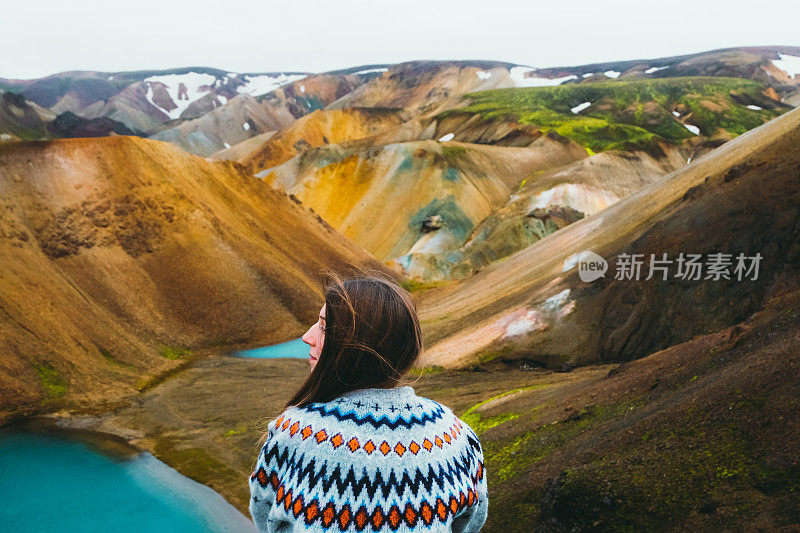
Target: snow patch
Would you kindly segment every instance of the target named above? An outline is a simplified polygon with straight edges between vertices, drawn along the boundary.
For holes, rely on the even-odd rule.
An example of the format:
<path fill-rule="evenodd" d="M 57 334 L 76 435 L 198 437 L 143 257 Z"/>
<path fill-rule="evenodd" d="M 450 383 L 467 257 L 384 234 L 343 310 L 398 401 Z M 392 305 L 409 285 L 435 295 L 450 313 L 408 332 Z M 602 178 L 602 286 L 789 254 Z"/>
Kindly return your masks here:
<path fill-rule="evenodd" d="M 793 79 L 794 79 L 796 75 L 800 74 L 800 57 L 794 56 L 788 54 L 778 53 L 780 59 L 776 60 L 772 60 L 773 65 L 783 71 Z"/>
<path fill-rule="evenodd" d="M 226 149 L 232 148 L 231 147 L 231 145 L 226 142 L 225 141 L 224 145 Z"/>
<path fill-rule="evenodd" d="M 764 109 L 756 105 L 748 105 L 746 106 L 748 109 L 755 110 L 761 110 Z"/>
<path fill-rule="evenodd" d="M 679 117 L 680 115 L 680 113 L 676 111 L 672 111 L 672 113 L 674 116 Z"/>
<path fill-rule="evenodd" d="M 545 329 L 548 325 L 540 311 L 526 306 L 525 308 L 512 312 L 496 323 L 496 326 L 502 330 L 502 336 L 507 338 L 524 334 L 533 331 Z"/>
<path fill-rule="evenodd" d="M 446 142 L 452 140 L 454 137 L 454 133 L 448 133 L 439 138 L 438 141 L 442 142 Z"/>
<path fill-rule="evenodd" d="M 520 335 L 534 329 L 541 327 L 542 323 L 536 312 L 531 310 L 524 315 L 507 324 L 505 330 L 505 336 L 507 337 Z"/>
<path fill-rule="evenodd" d="M 300 89 L 301 93 L 305 93 L 306 90 L 305 85 L 301 85 Z"/>
<path fill-rule="evenodd" d="M 144 80 L 148 85 L 148 93 L 147 98 L 149 102 L 164 112 L 172 119 L 177 119 L 189 106 L 193 102 L 204 96 L 216 80 L 216 77 L 210 74 L 204 74 L 191 71 L 185 74 L 174 74 L 148 77 Z M 153 83 L 160 83 L 164 85 L 172 101 L 177 107 L 171 110 L 167 110 L 158 106 L 153 102 L 151 92 Z"/>
<path fill-rule="evenodd" d="M 226 104 L 228 100 L 227 97 L 226 97 L 222 95 L 217 95 L 217 99 L 221 102 L 221 105 L 225 105 Z"/>
<path fill-rule="evenodd" d="M 546 299 L 542 305 L 543 309 L 553 311 L 555 311 L 564 306 L 567 302 L 570 293 L 570 289 L 564 289 L 564 290 L 555 295 L 550 297 Z"/>
<path fill-rule="evenodd" d="M 587 78 L 592 76 L 595 73 L 586 73 L 582 75 L 583 78 Z"/>
<path fill-rule="evenodd" d="M 480 71 L 480 70 L 476 72 L 477 77 L 481 79 L 487 79 L 491 77 L 493 73 L 485 71 Z"/>
<path fill-rule="evenodd" d="M 109 80 L 113 80 L 114 78 L 113 74 L 112 76 L 108 76 L 107 80 L 108 79 Z"/>
<path fill-rule="evenodd" d="M 669 66 L 663 66 L 659 67 L 653 67 L 649 68 L 646 70 L 645 71 L 646 74 L 651 74 L 655 72 L 669 68 Z"/>
<path fill-rule="evenodd" d="M 250 129 L 250 124 L 246 122 L 242 124 L 242 126 L 245 131 L 249 131 Z"/>
<path fill-rule="evenodd" d="M 591 105 L 591 102 L 584 102 L 572 108 L 571 107 L 572 114 L 576 114 L 587 108 Z"/>
<path fill-rule="evenodd" d="M 688 124 L 684 124 L 685 128 L 687 129 L 696 135 L 700 135 L 700 131 L 698 127 L 693 125 Z"/>
<path fill-rule="evenodd" d="M 306 78 L 306 75 L 286 75 L 282 73 L 276 76 L 267 75 L 253 76 L 245 75 L 245 85 L 237 87 L 237 93 L 248 93 L 253 96 L 258 96 L 272 91 L 286 84 L 291 83 Z"/>
<path fill-rule="evenodd" d="M 512 337 L 546 329 L 551 324 L 569 314 L 574 310 L 575 300 L 569 301 L 570 289 L 565 289 L 559 293 L 546 299 L 543 303 L 534 308 L 526 306 L 510 313 L 495 323 L 495 327 L 501 330 L 504 338 Z"/>
<path fill-rule="evenodd" d="M 387 72 L 389 68 L 372 68 L 374 69 L 369 69 L 356 72 L 355 74 L 360 75 L 374 73 L 380 73 Z"/>
<path fill-rule="evenodd" d="M 615 79 L 619 77 L 621 73 L 613 70 L 609 70 L 602 73 L 607 77 Z"/>

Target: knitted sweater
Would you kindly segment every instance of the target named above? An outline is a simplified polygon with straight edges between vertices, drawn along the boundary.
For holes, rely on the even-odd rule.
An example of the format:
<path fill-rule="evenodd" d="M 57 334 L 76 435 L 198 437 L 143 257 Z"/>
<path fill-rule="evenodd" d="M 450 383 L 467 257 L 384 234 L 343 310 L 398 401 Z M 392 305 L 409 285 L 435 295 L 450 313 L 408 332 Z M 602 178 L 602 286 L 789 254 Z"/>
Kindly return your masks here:
<path fill-rule="evenodd" d="M 417 396 L 411 386 L 390 389 L 365 389 L 349 392 L 330 402 L 314 403 L 302 408 L 291 407 L 270 424 L 268 437 L 259 454 L 256 467 L 249 479 L 251 495 L 249 508 L 255 524 L 262 531 L 278 532 L 299 531 L 430 531 L 478 532 L 486 521 L 488 504 L 487 484 L 482 449 L 476 434 L 448 408 L 432 400 Z"/>

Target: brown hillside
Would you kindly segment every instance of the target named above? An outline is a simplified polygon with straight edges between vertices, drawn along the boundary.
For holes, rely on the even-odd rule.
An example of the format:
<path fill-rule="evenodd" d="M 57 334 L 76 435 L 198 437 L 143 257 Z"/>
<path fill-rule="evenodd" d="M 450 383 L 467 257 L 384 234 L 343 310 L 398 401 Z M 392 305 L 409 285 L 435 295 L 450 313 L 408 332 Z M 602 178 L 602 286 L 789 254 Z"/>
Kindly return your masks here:
<path fill-rule="evenodd" d="M 0 144 L 0 307 L 2 311 L 0 343 L 0 421 L 14 412 L 29 412 L 56 407 L 65 401 L 98 403 L 127 395 L 152 376 L 175 366 L 192 348 L 240 343 L 259 345 L 299 336 L 316 315 L 321 300 L 314 277 L 323 269 L 346 262 L 381 267 L 364 252 L 259 179 L 245 175 L 239 165 L 229 162 L 212 162 L 186 154 L 166 143 L 129 137 Z"/>
<path fill-rule="evenodd" d="M 485 62 L 472 64 L 468 62 L 446 61 L 413 61 L 396 65 L 388 71 L 359 87 L 328 106 L 329 109 L 341 109 L 356 106 L 385 107 L 401 107 L 415 115 L 423 113 L 431 113 L 442 109 L 449 100 L 469 92 L 516 86 L 509 76 L 506 64 Z M 486 78 L 484 72 L 492 75 Z"/>

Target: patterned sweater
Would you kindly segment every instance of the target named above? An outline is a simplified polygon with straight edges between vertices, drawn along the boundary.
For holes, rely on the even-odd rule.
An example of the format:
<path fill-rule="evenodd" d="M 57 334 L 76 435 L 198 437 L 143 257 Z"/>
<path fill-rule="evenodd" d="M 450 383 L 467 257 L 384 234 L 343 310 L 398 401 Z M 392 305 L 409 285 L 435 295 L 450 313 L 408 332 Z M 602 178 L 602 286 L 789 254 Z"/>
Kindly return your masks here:
<path fill-rule="evenodd" d="M 417 396 L 411 386 L 389 389 L 365 389 L 349 392 L 330 402 L 314 403 L 302 408 L 291 407 L 270 424 L 268 438 L 260 452 L 255 470 L 250 477 L 250 512 L 257 527 L 262 531 L 397 531 L 402 532 L 433 531 L 478 532 L 487 518 L 488 496 L 482 449 L 476 434 L 448 408 L 432 400 Z"/>

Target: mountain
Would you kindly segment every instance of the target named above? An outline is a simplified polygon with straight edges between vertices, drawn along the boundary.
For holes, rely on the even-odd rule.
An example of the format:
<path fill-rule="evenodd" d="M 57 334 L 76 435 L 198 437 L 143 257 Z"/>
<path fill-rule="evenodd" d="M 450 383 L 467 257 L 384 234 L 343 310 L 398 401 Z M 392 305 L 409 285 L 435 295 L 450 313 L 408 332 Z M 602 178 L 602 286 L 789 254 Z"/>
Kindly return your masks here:
<path fill-rule="evenodd" d="M 406 114 L 397 109 L 375 108 L 350 108 L 341 110 L 317 110 L 300 118 L 279 131 L 266 142 L 238 160 L 254 172 L 262 172 L 283 163 L 310 148 L 335 143 L 344 143 L 348 141 L 366 138 L 400 125 L 409 118 Z"/>
<path fill-rule="evenodd" d="M 211 157 L 222 160 L 239 161 L 246 157 L 250 153 L 258 149 L 277 132 L 275 131 L 268 131 L 256 135 L 217 152 L 211 155 Z"/>
<path fill-rule="evenodd" d="M 57 138 L 98 137 L 104 136 L 119 135 L 136 135 L 137 133 L 130 130 L 123 124 L 106 117 L 91 119 L 80 117 L 69 111 L 60 114 L 47 125 L 47 131 L 52 137 Z M 138 132 L 140 136 L 142 132 Z"/>
<path fill-rule="evenodd" d="M 162 142 L 124 136 L 98 138 L 0 144 L 0 241 L 3 282 L 0 286 L 3 331 L 0 364 L 0 419 L 67 405 L 104 405 L 132 394 L 164 372 L 186 362 L 207 347 L 238 344 L 263 345 L 299 336 L 316 314 L 321 301 L 316 279 L 323 269 L 349 264 L 383 268 L 359 247 L 352 244 L 287 197 L 247 174 L 235 162 L 209 162 Z"/>
<path fill-rule="evenodd" d="M 457 247 L 444 247 L 413 250 L 392 261 L 405 275 L 422 282 L 460 279 L 479 271 L 489 264 L 502 259 L 524 248 L 582 218 L 596 214 L 614 203 L 686 164 L 685 151 L 665 146 L 661 157 L 638 151 L 608 151 L 551 169 L 538 169 L 521 182 L 505 204 L 475 225 L 465 242 Z"/>
<path fill-rule="evenodd" d="M 20 94 L 12 92 L 0 92 L 0 141 L 21 139 L 26 140 L 48 137 L 46 123 L 56 117 L 53 113 L 33 103 L 29 102 Z"/>
<path fill-rule="evenodd" d="M 487 61 L 412 61 L 392 66 L 352 92 L 330 104 L 330 109 L 342 109 L 350 107 L 378 107 L 403 108 L 415 115 L 435 111 L 450 97 L 480 90 L 516 86 L 509 73 L 514 68 L 513 64 Z"/>
<path fill-rule="evenodd" d="M 284 124 L 290 123 L 295 119 L 285 108 L 276 113 L 259 103 L 255 98 L 246 93 L 235 97 L 226 104 L 198 118 L 182 122 L 177 125 L 170 123 L 152 133 L 150 138 L 171 143 L 182 148 L 190 153 L 203 156 L 209 155 L 268 131 L 272 131 Z"/>
<path fill-rule="evenodd" d="M 89 119 L 107 117 L 122 123 L 133 130 L 149 132 L 159 129 L 161 125 L 173 121 L 193 119 L 214 111 L 239 95 L 258 97 L 260 102 L 266 100 L 265 113 L 275 123 L 271 127 L 288 124 L 293 119 L 330 103 L 370 77 L 356 74 L 312 75 L 305 73 L 234 73 L 206 67 L 187 67 L 180 69 L 108 73 L 89 71 L 66 72 L 34 80 L 0 79 L 0 87 L 20 93 L 27 99 L 58 114 L 68 111 Z M 263 97 L 285 86 L 286 90 L 265 98 Z M 296 90 L 292 90 L 293 82 L 299 82 Z"/>
<path fill-rule="evenodd" d="M 256 175 L 291 194 L 347 236 L 408 276 L 424 282 L 463 278 L 581 218 L 597 212 L 738 135 L 792 108 L 766 95 L 763 84 L 739 79 L 694 77 L 491 90 L 450 97 L 447 110 L 387 125 L 372 134 L 351 127 L 363 119 L 336 109 L 309 115 L 269 139 L 260 151 L 241 159 Z M 316 132 L 321 117 L 326 117 L 326 131 L 347 130 L 352 138 L 340 140 Z M 390 210 L 383 202 L 403 196 L 397 191 L 413 186 L 416 193 Z M 490 195 L 485 191 L 496 184 L 477 176 L 501 176 L 502 187 Z M 524 165 L 500 164 L 502 160 L 528 162 Z"/>
<path fill-rule="evenodd" d="M 739 47 L 714 50 L 692 54 L 652 59 L 633 60 L 598 63 L 569 67 L 559 67 L 531 70 L 525 73 L 525 83 L 540 85 L 556 85 L 562 83 L 590 83 L 598 81 L 696 76 L 735 77 L 759 82 L 774 90 L 777 99 L 784 99 L 797 93 L 800 83 L 799 73 L 800 47 L 792 46 L 766 46 L 762 47 Z"/>
<path fill-rule="evenodd" d="M 534 146 L 525 148 L 488 146 L 450 142 L 418 141 L 363 147 L 361 140 L 309 149 L 278 167 L 259 173 L 267 183 L 287 192 L 347 237 L 384 262 L 414 252 L 452 250 L 465 242 L 477 224 L 505 204 L 524 178 L 539 170 L 557 167 L 587 156 L 585 150 L 577 144 L 562 138 L 553 139 L 545 135 Z"/>
<path fill-rule="evenodd" d="M 196 155 L 209 155 L 264 133 L 290 126 L 298 119 L 323 107 L 362 82 L 358 75 L 323 75 L 308 76 L 296 82 L 285 85 L 257 98 L 245 93 L 235 97 L 223 105 L 195 119 L 178 124 L 170 123 L 152 133 L 150 137 L 173 143 Z"/>
<path fill-rule="evenodd" d="M 68 111 L 88 119 L 107 118 L 120 122 L 133 131 L 143 132 L 176 144 L 197 155 L 209 155 L 259 134 L 280 129 L 307 113 L 320 108 L 341 109 L 360 107 L 402 108 L 414 118 L 426 118 L 458 106 L 462 96 L 469 93 L 505 88 L 587 85 L 596 83 L 681 77 L 733 77 L 763 83 L 766 96 L 793 106 L 799 97 L 797 76 L 800 47 L 736 47 L 674 57 L 542 69 L 494 61 L 413 61 L 392 65 L 369 65 L 314 75 L 300 72 L 262 73 L 237 73 L 206 67 L 187 67 L 176 69 L 127 72 L 78 71 L 61 73 L 34 80 L 0 79 L 0 88 L 22 94 L 29 101 L 58 114 Z M 232 119 L 246 121 L 248 116 L 265 129 L 237 131 L 227 123 Z M 262 106 L 259 111 L 236 98 L 242 95 L 254 96 Z M 230 102 L 234 102 L 232 109 L 216 113 Z M 208 114 L 213 115 L 199 122 L 193 122 Z"/>
<path fill-rule="evenodd" d="M 688 77 L 651 80 L 617 81 L 549 87 L 508 89 L 472 93 L 463 97 L 461 106 L 437 114 L 435 118 L 453 133 L 455 140 L 463 140 L 459 128 L 467 127 L 474 132 L 477 126 L 501 121 L 536 126 L 545 131 L 554 131 L 581 144 L 591 151 L 647 149 L 659 142 L 679 143 L 698 137 L 710 139 L 711 146 L 716 146 L 792 108 L 772 98 L 760 83 L 738 79 L 703 77 Z"/>
<path fill-rule="evenodd" d="M 420 298 L 421 319 L 428 344 L 424 359 L 427 364 L 452 365 L 507 356 L 557 368 L 606 360 L 630 360 L 737 323 L 762 307 L 768 297 L 779 295 L 798 284 L 797 213 L 798 186 L 794 174 L 800 161 L 794 147 L 800 138 L 800 110 L 794 110 L 740 136 L 597 213 L 577 221 L 459 283 L 425 291 Z M 661 260 L 665 254 L 674 261 L 681 254 L 732 254 L 731 261 L 740 253 L 747 257 L 762 254 L 758 279 L 644 280 L 614 279 L 622 254 L 652 254 Z M 575 267 L 589 250 L 609 260 L 607 276 L 590 284 L 579 280 Z"/>

